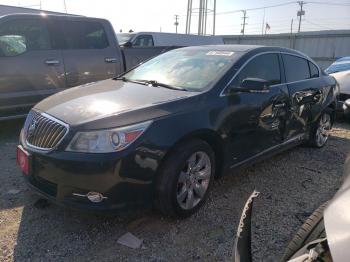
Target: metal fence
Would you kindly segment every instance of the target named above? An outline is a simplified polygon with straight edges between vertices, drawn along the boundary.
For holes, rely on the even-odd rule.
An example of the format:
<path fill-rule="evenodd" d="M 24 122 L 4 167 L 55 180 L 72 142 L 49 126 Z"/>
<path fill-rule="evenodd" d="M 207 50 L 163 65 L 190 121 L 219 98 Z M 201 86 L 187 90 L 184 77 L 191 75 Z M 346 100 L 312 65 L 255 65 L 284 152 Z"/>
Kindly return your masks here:
<path fill-rule="evenodd" d="M 344 56 L 350 56 L 350 30 L 331 30 L 329 31 L 324 31 L 308 32 L 296 34 L 248 35 L 224 35 L 223 37 L 225 44 L 249 44 L 271 46 L 278 46 L 290 48 L 298 50 L 306 54 L 315 60 L 321 68 L 326 68 L 337 59 Z"/>

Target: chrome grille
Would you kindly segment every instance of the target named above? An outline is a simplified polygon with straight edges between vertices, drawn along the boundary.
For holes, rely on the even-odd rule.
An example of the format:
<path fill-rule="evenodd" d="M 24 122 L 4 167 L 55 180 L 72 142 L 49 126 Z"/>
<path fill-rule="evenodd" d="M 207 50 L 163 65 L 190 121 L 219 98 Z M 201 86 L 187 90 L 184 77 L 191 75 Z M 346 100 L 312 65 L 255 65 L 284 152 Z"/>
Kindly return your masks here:
<path fill-rule="evenodd" d="M 28 115 L 25 124 L 24 128 L 26 143 L 30 146 L 40 149 L 49 150 L 57 146 L 62 140 L 68 131 L 68 125 L 44 113 L 39 113 L 35 111 L 31 111 Z"/>

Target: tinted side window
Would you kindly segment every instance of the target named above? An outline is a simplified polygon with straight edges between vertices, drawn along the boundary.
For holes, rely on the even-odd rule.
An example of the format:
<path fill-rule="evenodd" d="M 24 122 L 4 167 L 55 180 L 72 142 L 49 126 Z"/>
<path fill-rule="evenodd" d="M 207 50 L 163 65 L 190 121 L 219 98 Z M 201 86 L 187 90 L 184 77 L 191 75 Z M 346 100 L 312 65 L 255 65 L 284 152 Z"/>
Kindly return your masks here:
<path fill-rule="evenodd" d="M 74 21 L 60 21 L 62 30 L 64 33 L 65 38 L 65 42 L 63 48 L 66 49 L 101 49 L 105 48 L 109 46 L 108 39 L 102 24 L 96 22 Z"/>
<path fill-rule="evenodd" d="M 311 78 L 315 78 L 319 77 L 319 72 L 317 67 L 313 63 L 309 61 L 309 65 Z"/>
<path fill-rule="evenodd" d="M 49 36 L 48 31 L 46 27 L 40 20 L 28 19 L 18 19 L 16 20 L 11 20 L 0 24 L 0 56 L 15 56 L 23 53 L 27 51 L 38 50 L 46 50 L 51 48 Z"/>
<path fill-rule="evenodd" d="M 133 46 L 138 47 L 149 47 L 154 46 L 153 37 L 150 35 L 139 35 L 141 36 L 137 36 L 135 40 L 133 42 Z"/>
<path fill-rule="evenodd" d="M 291 82 L 296 81 L 308 79 L 310 78 L 310 73 L 309 69 L 308 62 L 307 60 L 296 56 L 290 55 L 283 55 L 283 59 L 285 68 L 286 78 L 287 82 Z"/>
<path fill-rule="evenodd" d="M 266 80 L 269 82 L 269 85 L 272 85 L 281 83 L 280 71 L 278 55 L 276 54 L 265 54 L 256 57 L 245 66 L 233 81 L 231 85 L 235 87 L 240 87 L 243 81 L 247 78 L 258 78 Z"/>

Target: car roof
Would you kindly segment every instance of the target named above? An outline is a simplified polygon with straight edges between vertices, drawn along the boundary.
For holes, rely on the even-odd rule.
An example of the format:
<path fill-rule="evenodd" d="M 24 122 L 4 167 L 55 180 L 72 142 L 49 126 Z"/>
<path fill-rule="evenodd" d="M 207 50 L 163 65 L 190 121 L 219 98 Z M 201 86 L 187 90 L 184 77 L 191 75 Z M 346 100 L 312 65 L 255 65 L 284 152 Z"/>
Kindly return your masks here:
<path fill-rule="evenodd" d="M 293 54 L 307 58 L 308 58 L 306 55 L 296 50 L 291 49 L 282 47 L 267 46 L 257 45 L 250 45 L 228 44 L 224 44 L 222 45 L 209 45 L 197 46 L 185 47 L 185 49 L 196 49 L 200 50 L 217 51 L 225 51 L 238 52 L 247 53 L 253 51 L 255 52 L 253 53 L 266 52 L 281 52 Z"/>
<path fill-rule="evenodd" d="M 195 49 L 213 51 L 223 51 L 242 52 L 246 52 L 263 46 L 253 45 L 229 45 L 223 44 L 221 45 L 204 45 L 198 46 L 184 47 L 187 49 Z"/>
<path fill-rule="evenodd" d="M 340 61 L 350 61 L 350 56 L 346 56 L 341 58 L 340 58 L 336 60 L 337 62 Z"/>

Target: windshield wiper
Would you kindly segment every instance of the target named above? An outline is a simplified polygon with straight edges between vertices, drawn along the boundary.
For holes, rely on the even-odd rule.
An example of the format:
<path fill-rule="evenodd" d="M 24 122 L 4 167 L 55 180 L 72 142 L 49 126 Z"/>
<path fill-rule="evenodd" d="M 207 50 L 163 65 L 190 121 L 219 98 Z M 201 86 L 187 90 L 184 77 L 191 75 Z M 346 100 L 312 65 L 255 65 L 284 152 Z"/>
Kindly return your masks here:
<path fill-rule="evenodd" d="M 120 80 L 124 82 L 129 82 L 145 85 L 146 85 L 150 84 L 142 80 L 133 80 L 123 77 L 116 77 L 112 79 L 116 80 Z"/>
<path fill-rule="evenodd" d="M 174 86 L 167 84 L 159 82 L 155 80 L 136 80 L 134 81 L 145 83 L 149 85 L 152 85 L 154 87 L 162 87 L 175 90 L 188 91 L 187 89 L 180 87 Z"/>
<path fill-rule="evenodd" d="M 145 85 L 150 85 L 154 87 L 162 87 L 175 90 L 188 91 L 187 89 L 180 87 L 174 86 L 159 82 L 155 80 L 133 80 L 123 77 L 117 77 L 113 79 L 116 80 L 121 80 L 124 82 L 130 82 Z"/>

